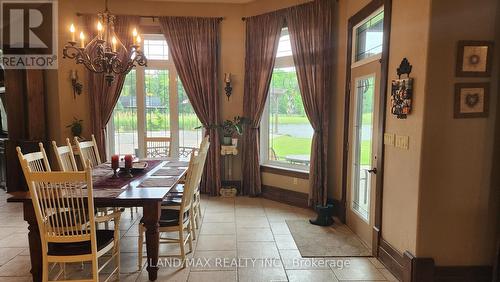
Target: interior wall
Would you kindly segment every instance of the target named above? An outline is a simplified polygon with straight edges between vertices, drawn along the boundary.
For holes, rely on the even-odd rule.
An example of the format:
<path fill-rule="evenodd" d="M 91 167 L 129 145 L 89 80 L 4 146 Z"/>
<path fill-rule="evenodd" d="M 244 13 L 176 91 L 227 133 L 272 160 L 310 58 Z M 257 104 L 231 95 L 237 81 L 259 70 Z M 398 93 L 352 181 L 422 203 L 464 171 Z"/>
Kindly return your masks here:
<path fill-rule="evenodd" d="M 460 78 L 455 76 L 457 45 L 458 40 L 495 40 L 495 27 L 500 27 L 495 20 L 498 2 L 494 0 L 441 0 L 432 2 L 432 13 L 428 62 L 424 130 L 421 170 L 419 221 L 417 256 L 433 257 L 437 265 L 490 265 L 495 251 L 496 229 L 498 222 L 498 186 L 493 186 L 491 182 L 492 165 L 498 85 L 498 67 L 489 78 Z M 491 82 L 489 118 L 453 119 L 454 84 L 458 82 Z M 497 51 L 500 46 L 496 41 Z"/>
<path fill-rule="evenodd" d="M 416 248 L 417 220 L 421 149 L 425 95 L 426 91 L 426 76 L 430 7 L 431 0 L 414 1 L 410 0 L 400 0 L 392 2 L 392 18 L 390 40 L 387 101 L 386 132 L 409 137 L 409 150 L 404 150 L 390 146 L 385 146 L 383 197 L 382 222 L 382 237 L 400 252 L 409 251 L 415 254 Z M 413 106 L 412 113 L 404 120 L 398 119 L 390 113 L 390 102 L 391 80 L 397 78 L 396 70 L 405 56 L 413 66 L 411 75 L 414 79 L 413 90 Z"/>

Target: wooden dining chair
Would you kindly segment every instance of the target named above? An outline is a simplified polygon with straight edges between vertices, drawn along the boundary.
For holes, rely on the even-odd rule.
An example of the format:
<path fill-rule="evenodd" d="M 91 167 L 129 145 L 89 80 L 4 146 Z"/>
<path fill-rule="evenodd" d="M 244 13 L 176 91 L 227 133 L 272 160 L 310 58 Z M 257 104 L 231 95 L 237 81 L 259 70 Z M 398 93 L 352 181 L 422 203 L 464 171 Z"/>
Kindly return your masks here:
<path fill-rule="evenodd" d="M 92 278 L 78 281 L 98 281 L 100 272 L 114 260 L 115 266 L 110 273 L 108 279 L 115 275 L 119 276 L 120 268 L 120 238 L 119 231 L 120 213 L 108 215 L 106 219 L 97 219 L 94 215 L 94 206 L 91 168 L 89 163 L 86 170 L 81 172 L 47 172 L 31 171 L 27 159 L 21 159 L 21 165 L 27 181 L 39 228 L 42 249 L 43 281 L 49 281 L 49 264 L 54 263 L 62 266 L 66 263 L 75 263 L 85 261 L 90 261 L 92 266 Z M 96 230 L 96 224 L 100 220 L 108 220 L 113 218 L 116 230 Z M 110 256 L 100 267 L 98 259 L 111 252 Z M 55 278 L 57 280 L 64 271 L 62 268 Z"/>
<path fill-rule="evenodd" d="M 165 233 L 174 232 L 178 233 L 178 238 L 175 238 L 160 236 L 160 244 L 179 244 L 180 248 L 180 255 L 175 255 L 172 257 L 179 257 L 182 261 L 182 267 L 186 267 L 186 257 L 185 244 L 189 245 L 189 252 L 193 251 L 192 244 L 193 204 L 195 188 L 200 183 L 203 170 L 204 163 L 206 159 L 206 151 L 200 150 L 200 154 L 197 156 L 192 155 L 191 157 L 189 174 L 187 177 L 181 202 L 179 209 L 172 209 L 162 206 L 159 224 L 159 233 Z M 138 267 L 142 269 L 142 254 L 144 239 L 145 228 L 142 222 L 139 225 L 139 230 Z"/>
<path fill-rule="evenodd" d="M 60 170 L 68 172 L 73 171 L 78 171 L 78 169 L 72 147 L 69 138 L 66 138 L 66 144 L 67 145 L 58 147 L 56 142 L 52 141 L 53 148 Z"/>
<path fill-rule="evenodd" d="M 75 145 L 77 146 L 77 150 L 80 157 L 81 163 L 83 168 L 85 169 L 87 164 L 89 160 L 90 162 L 91 167 L 94 167 L 102 163 L 100 157 L 98 147 L 94 136 L 92 133 L 92 139 L 89 141 L 79 142 L 77 137 L 74 138 Z"/>
<path fill-rule="evenodd" d="M 51 170 L 50 164 L 48 160 L 46 152 L 44 148 L 43 143 L 40 142 L 39 145 L 40 151 L 26 154 L 23 154 L 20 147 L 18 145 L 16 148 L 17 154 L 18 152 L 18 157 L 20 161 L 25 160 L 30 171 L 37 172 L 47 171 L 50 172 Z"/>
<path fill-rule="evenodd" d="M 145 137 L 144 140 L 145 149 L 146 157 L 151 158 L 167 157 L 171 157 L 172 155 L 172 138 L 168 137 Z"/>

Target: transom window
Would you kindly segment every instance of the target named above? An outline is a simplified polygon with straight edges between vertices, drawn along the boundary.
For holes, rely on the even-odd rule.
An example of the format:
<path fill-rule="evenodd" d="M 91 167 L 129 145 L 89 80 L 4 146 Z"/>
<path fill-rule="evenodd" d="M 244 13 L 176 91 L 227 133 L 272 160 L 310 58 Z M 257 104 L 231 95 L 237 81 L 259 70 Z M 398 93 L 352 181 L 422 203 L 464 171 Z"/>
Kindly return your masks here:
<path fill-rule="evenodd" d="M 195 113 L 178 76 L 173 62 L 169 56 L 167 42 L 162 35 L 145 35 L 142 47 L 148 60 L 148 67 L 138 67 L 130 72 L 126 77 L 121 94 L 108 125 L 108 137 L 109 153 L 114 154 L 132 154 L 142 157 L 158 157 L 149 155 L 152 150 L 148 150 L 145 137 L 170 137 L 172 141 L 172 156 L 186 156 L 201 142 L 202 130 L 197 129 L 201 124 Z M 168 151 L 166 144 L 164 149 L 154 151 Z"/>
<path fill-rule="evenodd" d="M 297 76 L 293 60 L 291 48 L 290 39 L 287 28 L 283 28 L 281 33 L 275 66 L 272 76 L 269 93 L 261 122 L 261 160 L 262 164 L 308 171 L 309 167 L 313 130 L 305 113 L 299 88 Z"/>
<path fill-rule="evenodd" d="M 353 63 L 365 60 L 369 60 L 370 58 L 375 59 L 379 58 L 382 52 L 383 40 L 383 25 L 384 13 L 383 9 L 377 11 L 365 20 L 354 27 L 354 38 L 353 59 Z"/>

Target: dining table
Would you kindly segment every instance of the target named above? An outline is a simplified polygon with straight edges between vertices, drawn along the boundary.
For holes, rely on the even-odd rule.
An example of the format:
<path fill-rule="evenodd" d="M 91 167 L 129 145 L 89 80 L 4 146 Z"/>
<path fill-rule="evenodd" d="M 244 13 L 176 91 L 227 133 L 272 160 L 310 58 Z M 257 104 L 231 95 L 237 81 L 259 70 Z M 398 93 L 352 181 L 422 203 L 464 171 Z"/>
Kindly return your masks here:
<path fill-rule="evenodd" d="M 104 163 L 92 168 L 92 175 L 94 206 L 98 208 L 103 207 L 143 207 L 143 217 L 142 221 L 146 229 L 147 270 L 150 282 L 157 279 L 159 253 L 159 223 L 161 212 L 161 204 L 171 189 L 173 189 L 186 174 L 188 161 L 171 158 L 166 159 L 151 159 L 139 160 L 147 163 L 147 167 L 139 170 L 132 169 L 130 176 L 126 171 L 122 170 L 114 174 L 110 163 Z M 29 192 L 11 192 L 7 202 L 23 204 L 23 218 L 28 224 L 28 235 L 31 264 L 31 273 L 34 281 L 42 281 L 42 255 L 41 240 L 35 212 Z"/>

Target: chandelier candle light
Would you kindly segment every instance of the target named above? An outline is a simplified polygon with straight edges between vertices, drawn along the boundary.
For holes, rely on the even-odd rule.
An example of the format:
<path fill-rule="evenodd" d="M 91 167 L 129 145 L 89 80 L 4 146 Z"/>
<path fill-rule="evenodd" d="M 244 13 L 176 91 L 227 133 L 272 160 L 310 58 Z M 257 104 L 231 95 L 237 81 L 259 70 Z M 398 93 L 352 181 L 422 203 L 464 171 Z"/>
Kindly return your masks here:
<path fill-rule="evenodd" d="M 127 74 L 135 65 L 143 66 L 147 66 L 147 59 L 144 54 L 140 49 L 141 43 L 141 38 L 136 28 L 131 31 L 133 36 L 133 42 L 128 50 L 119 39 L 115 32 L 114 25 L 116 17 L 109 12 L 106 0 L 105 3 L 105 11 L 98 14 L 97 31 L 97 36 L 86 44 L 85 43 L 86 38 L 84 32 L 80 31 L 79 37 L 80 43 L 76 42 L 76 27 L 71 23 L 69 30 L 71 34 L 71 40 L 65 46 L 63 50 L 63 58 L 74 59 L 77 64 L 82 64 L 91 72 L 104 74 L 105 79 L 108 85 L 112 84 L 116 75 L 123 74 Z"/>

